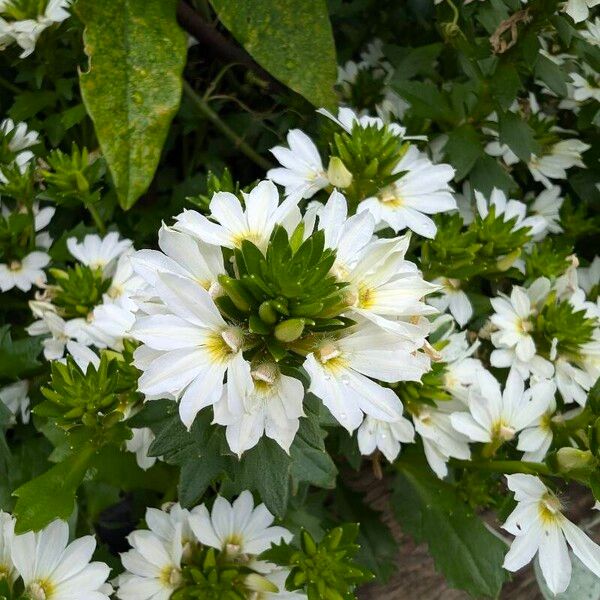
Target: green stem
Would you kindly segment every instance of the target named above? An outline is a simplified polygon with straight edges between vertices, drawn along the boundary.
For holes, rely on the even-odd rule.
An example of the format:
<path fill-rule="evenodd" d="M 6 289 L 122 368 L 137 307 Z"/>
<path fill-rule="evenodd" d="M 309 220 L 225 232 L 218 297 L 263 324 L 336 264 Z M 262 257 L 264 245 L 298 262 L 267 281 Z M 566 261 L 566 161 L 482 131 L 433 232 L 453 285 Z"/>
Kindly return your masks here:
<path fill-rule="evenodd" d="M 549 468 L 545 464 L 541 463 L 509 460 L 496 461 L 476 460 L 472 461 L 464 460 L 452 460 L 451 465 L 468 469 L 472 468 L 484 471 L 495 472 L 505 474 L 509 474 L 520 473 L 536 475 L 549 476 L 553 475 Z"/>
<path fill-rule="evenodd" d="M 14 94 L 19 94 L 21 93 L 21 89 L 3 77 L 0 76 L 0 85 L 10 91 Z"/>
<path fill-rule="evenodd" d="M 95 207 L 92 203 L 85 202 L 86 207 L 92 217 L 97 228 L 100 234 L 103 235 L 106 233 L 106 226 L 102 218 L 99 213 Z"/>
<path fill-rule="evenodd" d="M 272 166 L 270 162 L 260 155 L 248 144 L 241 138 L 225 123 L 221 119 L 217 113 L 211 109 L 207 102 L 199 96 L 187 81 L 183 81 L 183 89 L 199 111 L 227 137 L 234 143 L 237 148 L 262 169 L 267 170 Z"/>

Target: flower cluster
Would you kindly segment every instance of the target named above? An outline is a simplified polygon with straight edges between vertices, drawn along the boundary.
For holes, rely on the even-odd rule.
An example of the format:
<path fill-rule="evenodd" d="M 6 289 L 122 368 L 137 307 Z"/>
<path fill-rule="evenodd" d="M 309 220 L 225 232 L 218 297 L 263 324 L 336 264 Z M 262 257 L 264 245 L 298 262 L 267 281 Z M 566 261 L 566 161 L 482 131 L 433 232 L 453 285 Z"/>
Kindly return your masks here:
<path fill-rule="evenodd" d="M 139 5 L 113 15 L 128 41 L 105 34 L 112 3 L 80 2 L 68 26 L 58 27 L 75 9 L 71 0 L 0 0 L 0 109 L 0 127 L 0 600 L 353 600 L 361 584 L 393 573 L 397 544 L 362 489 L 383 478 L 397 522 L 417 543 L 427 542 L 438 570 L 474 597 L 499 597 L 503 580 L 537 558 L 536 578 L 555 595 L 569 590 L 575 569 L 600 577 L 600 546 L 593 541 L 593 522 L 567 509 L 572 494 L 600 500 L 600 298 L 598 125 L 600 121 L 600 21 L 594 10 L 600 0 L 387 3 L 384 10 L 346 1 L 311 13 L 315 35 L 295 48 L 300 58 L 320 47 L 318 69 L 288 54 L 297 43 L 286 24 L 285 44 L 268 33 L 287 8 L 254 7 L 264 30 L 248 38 L 255 14 L 231 22 L 215 7 L 216 20 L 249 51 L 243 78 L 234 64 L 219 70 L 180 35 L 204 28 L 194 3 Z M 127 53 L 126 67 L 111 59 Z M 334 45 L 327 13 L 337 28 Z M 299 35 L 313 27 L 305 17 Z M 364 47 L 365 31 L 377 37 Z"/>
<path fill-rule="evenodd" d="M 265 180 L 240 199 L 227 192 L 216 193 L 210 204 L 210 218 L 189 210 L 176 217 L 174 228 L 163 226 L 160 233 L 160 251 L 140 251 L 132 257 L 134 270 L 147 283 L 132 335 L 143 344 L 135 351 L 135 364 L 142 372 L 138 387 L 146 396 L 178 399 L 181 419 L 190 428 L 198 412 L 213 405 L 216 422 L 225 426 L 230 449 L 239 454 L 253 447 L 264 433 L 288 451 L 298 429 L 305 391 L 298 370 L 303 368 L 310 378 L 308 390 L 320 398 L 338 422 L 351 433 L 360 426 L 365 415 L 387 422 L 394 422 L 402 417 L 402 403 L 392 390 L 378 382 L 418 381 L 429 368 L 429 359 L 424 350 L 429 326 L 425 316 L 433 311 L 422 299 L 436 288 L 423 280 L 414 264 L 405 260 L 409 236 L 378 240 L 373 237 L 376 222 L 368 212 L 348 217 L 345 197 L 335 191 L 325 205 L 301 218 L 297 196 L 288 196 L 281 204 L 275 185 Z"/>
<path fill-rule="evenodd" d="M 19 535 L 15 535 L 15 520 L 10 514 L 0 511 L 0 567 L 2 575 L 0 582 L 0 589 L 4 597 L 26 600 L 68 600 L 74 598 L 85 598 L 91 600 L 108 600 L 113 590 L 107 581 L 110 571 L 109 567 L 103 562 L 90 562 L 96 546 L 96 540 L 91 536 L 81 537 L 69 543 L 69 526 L 65 521 L 56 520 L 37 533 L 30 532 Z"/>
<path fill-rule="evenodd" d="M 37 40 L 43 31 L 55 24 L 63 22 L 70 16 L 69 9 L 72 0 L 0 0 L 0 50 L 12 44 L 16 44 L 22 49 L 21 58 L 25 58 L 34 52 Z"/>
<path fill-rule="evenodd" d="M 216 498 L 211 513 L 204 504 L 189 511 L 176 504 L 166 510 L 148 509 L 146 513 L 147 530 L 136 530 L 127 537 L 132 549 L 121 555 L 126 570 L 118 579 L 117 597 L 123 600 L 151 600 L 155 598 L 171 598 L 178 600 L 197 598 L 248 598 L 301 600 L 307 596 L 301 592 L 286 592 L 285 582 L 289 571 L 257 558 L 274 544 L 291 541 L 292 535 L 286 528 L 272 525 L 274 518 L 263 504 L 255 507 L 251 492 L 245 491 L 231 504 L 220 496 Z"/>

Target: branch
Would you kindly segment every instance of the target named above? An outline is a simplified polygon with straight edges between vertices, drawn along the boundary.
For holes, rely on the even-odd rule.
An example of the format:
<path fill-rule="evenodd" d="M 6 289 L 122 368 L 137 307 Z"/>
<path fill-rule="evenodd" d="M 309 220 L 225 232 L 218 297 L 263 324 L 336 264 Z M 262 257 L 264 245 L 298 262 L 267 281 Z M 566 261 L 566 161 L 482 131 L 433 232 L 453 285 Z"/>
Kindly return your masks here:
<path fill-rule="evenodd" d="M 226 123 L 222 121 L 218 114 L 212 110 L 206 101 L 202 97 L 198 95 L 190 84 L 184 80 L 183 85 L 184 91 L 199 111 L 223 133 L 227 137 L 232 141 L 237 148 L 262 169 L 267 170 L 273 165 L 266 159 L 260 155 L 231 129 Z"/>
<path fill-rule="evenodd" d="M 287 89 L 261 67 L 244 49 L 232 43 L 217 30 L 202 19 L 189 4 L 181 0 L 177 7 L 177 17 L 182 28 L 196 39 L 200 45 L 206 49 L 210 55 L 224 63 L 234 63 L 244 66 L 253 72 L 264 86 L 265 90 L 271 93 L 282 93 Z"/>

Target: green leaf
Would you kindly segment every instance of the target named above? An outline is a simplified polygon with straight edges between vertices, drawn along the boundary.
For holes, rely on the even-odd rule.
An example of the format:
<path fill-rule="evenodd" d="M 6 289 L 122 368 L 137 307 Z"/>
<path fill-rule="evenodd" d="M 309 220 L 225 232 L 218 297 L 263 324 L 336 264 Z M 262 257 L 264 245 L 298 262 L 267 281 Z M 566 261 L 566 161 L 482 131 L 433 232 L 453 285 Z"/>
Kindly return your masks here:
<path fill-rule="evenodd" d="M 268 509 L 281 519 L 285 514 L 289 498 L 290 485 L 289 480 L 291 463 L 288 455 L 273 440 L 263 437 L 256 446 L 244 454 L 243 458 L 235 465 L 234 478 L 236 488 L 240 491 L 247 489 L 256 491 Z"/>
<path fill-rule="evenodd" d="M 481 137 L 472 125 L 467 124 L 463 124 L 449 133 L 448 140 L 444 148 L 449 161 L 456 170 L 455 176 L 458 181 L 464 178 L 471 170 L 477 161 L 483 154 L 483 147 Z"/>
<path fill-rule="evenodd" d="M 86 27 L 84 36 L 86 53 L 90 60 L 90 70 L 80 74 L 82 96 L 88 112 L 94 123 L 97 136 L 115 183 L 121 207 L 129 209 L 148 188 L 153 178 L 170 123 L 179 106 L 182 87 L 182 73 L 186 58 L 187 37 L 177 24 L 175 16 L 176 0 L 79 0 L 77 10 Z"/>
<path fill-rule="evenodd" d="M 508 110 L 516 97 L 521 87 L 521 81 L 516 67 L 513 64 L 508 63 L 499 65 L 490 81 L 490 89 L 493 97 L 499 104 L 503 110 Z"/>
<path fill-rule="evenodd" d="M 31 530 L 38 531 L 57 518 L 67 521 L 74 509 L 77 490 L 81 484 L 94 453 L 92 445 L 78 449 L 77 453 L 51 468 L 41 475 L 29 481 L 13 492 L 18 499 L 15 506 L 14 513 L 17 519 L 16 532 L 21 533 Z"/>
<path fill-rule="evenodd" d="M 566 76 L 557 64 L 540 54 L 538 57 L 535 67 L 535 73 L 536 77 L 542 80 L 548 87 L 551 90 L 560 97 L 567 97 L 568 93 L 566 82 L 567 80 Z"/>
<path fill-rule="evenodd" d="M 506 192 L 515 189 L 516 185 L 514 180 L 495 158 L 486 155 L 480 157 L 477 161 L 471 172 L 470 177 L 472 188 L 481 192 L 488 197 L 494 187 L 501 189 Z"/>
<path fill-rule="evenodd" d="M 300 420 L 300 427 L 290 449 L 291 465 L 291 473 L 293 489 L 297 490 L 299 483 L 306 483 L 325 488 L 334 488 L 338 469 L 325 449 L 324 438 L 326 434 L 319 424 L 319 417 L 306 406 L 305 408 L 307 417 Z"/>
<path fill-rule="evenodd" d="M 391 504 L 404 531 L 413 536 L 417 542 L 427 542 L 437 569 L 443 573 L 450 586 L 463 589 L 475 596 L 497 597 L 507 574 L 502 567 L 506 545 L 486 528 L 483 523 L 458 496 L 453 486 L 437 478 L 422 462 L 414 463 L 400 462 L 400 473 L 395 481 Z"/>
<path fill-rule="evenodd" d="M 13 341 L 11 333 L 10 325 L 6 325 L 0 328 L 0 377 L 13 379 L 21 377 L 32 372 L 41 364 L 37 359 L 41 349 L 40 339 L 30 337 L 23 339 Z"/>
<path fill-rule="evenodd" d="M 335 107 L 337 103 L 333 88 L 337 78 L 337 62 L 332 29 L 325 0 L 279 0 L 275 2 L 268 0 L 210 0 L 220 20 L 256 61 L 277 79 L 318 107 Z"/>
<path fill-rule="evenodd" d="M 534 137 L 534 132 L 527 122 L 514 113 L 507 112 L 499 116 L 499 141 L 508 145 L 511 150 L 524 162 L 528 162 L 532 154 L 539 154 L 539 146 Z"/>

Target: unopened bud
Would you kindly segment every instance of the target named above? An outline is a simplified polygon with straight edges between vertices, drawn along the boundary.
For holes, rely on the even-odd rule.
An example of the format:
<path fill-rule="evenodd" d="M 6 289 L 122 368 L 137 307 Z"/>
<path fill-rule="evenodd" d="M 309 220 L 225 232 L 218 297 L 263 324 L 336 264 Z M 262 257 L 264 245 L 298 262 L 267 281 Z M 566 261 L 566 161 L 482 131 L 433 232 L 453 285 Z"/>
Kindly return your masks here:
<path fill-rule="evenodd" d="M 556 455 L 557 466 L 560 472 L 589 471 L 594 469 L 597 461 L 589 450 L 584 451 L 576 448 L 564 447 L 559 449 Z"/>
<path fill-rule="evenodd" d="M 292 342 L 298 339 L 303 333 L 305 324 L 305 320 L 300 318 L 294 318 L 292 319 L 288 319 L 279 323 L 275 328 L 274 333 L 276 339 L 282 342 Z"/>
<path fill-rule="evenodd" d="M 330 160 L 327 172 L 327 176 L 330 183 L 335 187 L 343 189 L 349 187 L 352 183 L 353 179 L 353 175 L 346 167 L 340 158 L 335 156 L 330 158 Z"/>
<path fill-rule="evenodd" d="M 521 249 L 517 249 L 509 254 L 499 258 L 496 263 L 497 267 L 501 272 L 506 271 L 512 267 L 515 262 L 519 257 L 521 253 Z"/>
<path fill-rule="evenodd" d="M 246 576 L 244 580 L 245 585 L 249 590 L 259 592 L 277 592 L 279 591 L 278 587 L 274 583 L 270 581 L 265 577 L 256 573 L 253 573 Z"/>

